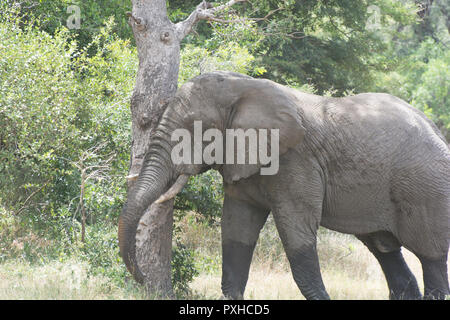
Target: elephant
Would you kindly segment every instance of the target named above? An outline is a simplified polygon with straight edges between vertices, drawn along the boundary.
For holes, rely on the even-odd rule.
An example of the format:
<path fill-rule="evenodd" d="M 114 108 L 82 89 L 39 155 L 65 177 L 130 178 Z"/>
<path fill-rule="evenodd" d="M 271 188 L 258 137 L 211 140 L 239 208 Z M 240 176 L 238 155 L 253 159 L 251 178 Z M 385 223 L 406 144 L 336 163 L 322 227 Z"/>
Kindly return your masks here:
<path fill-rule="evenodd" d="M 121 255 L 129 270 L 136 275 L 135 240 L 137 225 L 146 208 L 154 202 L 162 202 L 172 198 L 182 189 L 189 177 L 213 168 L 221 173 L 224 182 L 224 200 L 221 221 L 222 251 L 222 279 L 221 286 L 224 298 L 243 299 L 253 253 L 260 231 L 271 211 L 289 263 L 294 280 L 305 299 L 329 299 L 321 274 L 316 246 L 316 237 L 319 226 L 339 232 L 354 235 L 364 243 L 380 264 L 388 285 L 390 299 L 444 299 L 449 293 L 447 268 L 450 222 L 450 151 L 446 140 L 433 123 L 421 112 L 399 98 L 385 93 L 363 93 L 345 97 L 325 97 L 300 91 L 265 79 L 259 79 L 233 72 L 218 71 L 197 76 L 181 86 L 174 97 L 167 103 L 154 132 L 139 175 L 134 187 L 129 190 L 127 201 L 119 219 L 119 241 Z M 175 163 L 170 155 L 176 143 L 171 136 L 178 127 L 193 133 L 195 121 L 202 121 L 202 130 L 215 129 L 224 132 L 229 129 L 258 129 L 277 130 L 279 138 L 279 167 L 276 174 L 264 175 L 259 171 L 268 164 L 259 160 L 255 163 L 211 162 Z M 424 294 L 419 289 L 415 277 L 408 267 L 402 255 L 401 247 L 405 247 L 419 258 L 423 270 Z M 248 154 L 251 150 L 246 146 L 244 152 Z"/>

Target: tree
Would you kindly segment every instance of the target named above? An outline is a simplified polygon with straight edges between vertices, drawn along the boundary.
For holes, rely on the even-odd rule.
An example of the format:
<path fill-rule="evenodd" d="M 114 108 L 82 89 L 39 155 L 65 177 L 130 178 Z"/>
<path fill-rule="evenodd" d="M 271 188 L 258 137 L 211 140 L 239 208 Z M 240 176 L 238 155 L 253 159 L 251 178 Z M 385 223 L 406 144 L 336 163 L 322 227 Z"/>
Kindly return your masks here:
<path fill-rule="evenodd" d="M 135 86 L 131 101 L 132 125 L 132 139 L 131 162 L 128 178 L 128 187 L 131 189 L 139 174 L 151 135 L 166 102 L 175 94 L 177 87 L 180 58 L 180 43 L 192 30 L 193 26 L 201 20 L 213 20 L 218 19 L 218 15 L 226 9 L 238 3 L 247 0 L 231 0 L 221 5 L 215 6 L 205 1 L 199 4 L 193 12 L 184 20 L 173 24 L 169 19 L 165 0 L 132 0 L 132 12 L 128 13 L 129 23 L 132 28 L 138 52 L 139 64 Z M 172 236 L 173 214 L 173 200 L 159 205 L 155 204 L 146 210 L 139 224 L 136 236 L 135 256 L 128 258 L 136 261 L 126 261 L 129 268 L 137 263 L 139 270 L 130 270 L 138 281 L 145 283 L 146 288 L 149 293 L 157 293 L 163 296 L 172 296 L 171 271 Z M 119 222 L 119 239 L 121 239 L 121 231 Z"/>
<path fill-rule="evenodd" d="M 77 161 L 72 162 L 72 165 L 80 171 L 81 178 L 80 187 L 80 197 L 78 206 L 75 211 L 75 215 L 80 209 L 81 215 L 81 242 L 85 243 L 86 225 L 86 211 L 84 202 L 86 185 L 89 180 L 97 180 L 108 179 L 107 173 L 110 169 L 111 163 L 115 155 L 114 153 L 110 153 L 108 159 L 99 159 L 99 151 L 105 147 L 107 143 L 103 143 L 82 152 L 82 153 Z"/>

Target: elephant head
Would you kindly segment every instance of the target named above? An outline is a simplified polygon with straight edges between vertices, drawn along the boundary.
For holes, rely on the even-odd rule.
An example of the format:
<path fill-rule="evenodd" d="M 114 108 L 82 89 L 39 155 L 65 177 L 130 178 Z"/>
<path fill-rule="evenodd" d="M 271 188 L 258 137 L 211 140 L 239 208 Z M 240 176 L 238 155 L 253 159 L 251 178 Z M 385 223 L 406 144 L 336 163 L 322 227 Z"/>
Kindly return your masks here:
<path fill-rule="evenodd" d="M 195 122 L 202 121 L 202 134 L 209 129 L 216 129 L 225 134 L 227 129 L 254 129 L 279 130 L 279 156 L 301 142 L 305 134 L 305 130 L 302 124 L 302 114 L 295 96 L 287 89 L 268 80 L 259 80 L 236 73 L 226 72 L 215 72 L 196 77 L 182 86 L 167 105 L 154 132 L 138 179 L 133 188 L 129 190 L 127 202 L 123 209 L 119 223 L 119 241 L 121 254 L 129 270 L 138 281 L 142 282 L 143 278 L 138 269 L 135 259 L 135 238 L 138 223 L 146 208 L 155 201 L 162 202 L 174 197 L 188 181 L 189 176 L 200 173 L 212 167 L 220 171 L 226 183 L 232 183 L 258 173 L 265 163 L 258 158 L 257 162 L 252 164 L 241 164 L 224 162 L 207 163 L 203 160 L 180 164 L 172 162 L 172 152 L 176 142 L 172 141 L 172 136 L 177 129 L 182 129 L 195 136 Z M 193 157 L 199 152 L 194 142 L 191 153 Z M 246 144 L 244 152 L 247 156 L 253 152 Z M 227 157 L 224 151 L 223 157 Z"/>

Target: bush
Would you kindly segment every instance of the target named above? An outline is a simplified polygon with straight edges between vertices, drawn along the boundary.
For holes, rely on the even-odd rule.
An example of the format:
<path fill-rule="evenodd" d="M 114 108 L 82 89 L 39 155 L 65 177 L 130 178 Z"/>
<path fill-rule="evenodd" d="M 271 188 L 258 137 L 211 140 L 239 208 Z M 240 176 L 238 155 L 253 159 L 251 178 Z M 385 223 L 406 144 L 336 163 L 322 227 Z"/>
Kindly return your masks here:
<path fill-rule="evenodd" d="M 88 229 L 86 240 L 86 244 L 79 244 L 81 258 L 89 263 L 88 275 L 96 276 L 100 274 L 107 277 L 118 285 L 121 285 L 128 274 L 128 272 L 119 254 L 117 231 L 114 226 L 99 223 Z"/>
<path fill-rule="evenodd" d="M 188 183 L 176 197 L 174 207 L 178 210 L 178 214 L 184 214 L 185 211 L 195 211 L 201 213 L 208 221 L 213 222 L 215 218 L 221 216 L 222 205 L 223 201 L 223 193 L 222 176 L 216 170 L 209 170 L 203 174 L 191 177 Z"/>
<path fill-rule="evenodd" d="M 397 96 L 405 100 L 424 112 L 430 119 L 434 121 L 444 134 L 447 132 L 447 138 L 450 139 L 450 103 L 449 99 L 450 85 L 450 77 L 448 71 L 450 67 L 450 52 L 445 45 L 430 38 L 426 38 L 408 55 L 400 59 L 399 63 L 396 69 L 389 73 L 378 75 L 377 89 Z"/>
<path fill-rule="evenodd" d="M 2 0 L 0 7 L 0 12 L 14 11 L 23 21 L 24 25 L 32 24 L 51 35 L 55 35 L 61 27 L 67 27 L 67 21 L 74 12 L 68 12 L 69 5 L 77 5 L 80 9 L 81 22 L 80 29 L 73 29 L 69 31 L 77 41 L 79 48 L 87 46 L 98 33 L 103 26 L 105 20 L 114 15 L 117 22 L 111 30 L 122 39 L 127 39 L 132 38 L 132 32 L 127 22 L 126 12 L 130 11 L 131 5 L 129 2 L 121 0 L 85 0 L 81 1 L 65 0 Z M 5 15 L 0 14 L 0 20 L 4 19 Z"/>
<path fill-rule="evenodd" d="M 172 283 L 175 294 L 178 297 L 182 297 L 188 295 L 190 292 L 189 284 L 199 273 L 195 266 L 194 255 L 193 251 L 188 249 L 181 243 L 177 240 L 172 252 Z"/>
<path fill-rule="evenodd" d="M 20 212 L 30 212 L 41 216 L 38 221 L 52 223 L 61 208 L 67 207 L 72 214 L 79 195 L 80 171 L 74 166 L 84 151 L 99 145 L 104 145 L 97 156 L 101 159 L 113 153 L 114 159 L 110 166 L 108 186 L 99 184 L 89 189 L 87 203 L 94 197 L 98 199 L 112 199 L 105 206 L 123 201 L 125 192 L 124 177 L 128 169 L 130 122 L 128 103 L 133 85 L 137 62 L 135 50 L 127 42 L 110 35 L 113 22 L 109 22 L 94 40 L 99 50 L 97 54 L 89 57 L 85 51 L 79 52 L 68 31 L 64 29 L 57 31 L 54 37 L 31 26 L 19 28 L 19 21 L 2 21 L 0 25 L 0 36 L 3 40 L 0 46 L 0 135 L 0 199 L 4 205 Z"/>

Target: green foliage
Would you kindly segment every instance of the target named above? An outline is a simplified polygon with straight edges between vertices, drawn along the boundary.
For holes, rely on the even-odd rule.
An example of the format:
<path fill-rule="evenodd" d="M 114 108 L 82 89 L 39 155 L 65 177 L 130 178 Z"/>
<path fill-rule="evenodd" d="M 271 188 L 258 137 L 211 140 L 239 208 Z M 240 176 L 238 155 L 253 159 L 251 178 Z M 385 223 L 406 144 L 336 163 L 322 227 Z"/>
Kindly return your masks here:
<path fill-rule="evenodd" d="M 208 221 L 212 222 L 215 218 L 220 216 L 223 202 L 223 188 L 221 175 L 216 170 L 211 170 L 203 174 L 191 177 L 188 184 L 183 189 L 176 197 L 174 207 L 182 212 L 190 210 L 201 213 Z"/>
<path fill-rule="evenodd" d="M 197 40 L 193 39 L 188 39 L 181 53 L 179 85 L 198 75 L 216 70 L 223 70 L 232 71 L 257 76 L 264 74 L 266 70 L 261 64 L 257 62 L 251 51 L 255 51 L 259 46 L 262 38 L 258 33 L 255 27 L 254 23 L 246 22 L 231 24 L 225 25 L 215 24 L 209 38 L 201 43 Z"/>
<path fill-rule="evenodd" d="M 398 39 L 401 42 L 408 40 L 408 45 L 407 49 L 396 47 L 391 48 L 385 55 L 396 63 L 389 72 L 376 72 L 376 79 L 373 90 L 385 92 L 388 92 L 405 100 L 424 112 L 442 131 L 449 140 L 450 118 L 450 103 L 449 99 L 450 85 L 450 51 L 447 45 L 430 37 L 422 39 L 413 33 L 410 33 L 407 39 Z"/>
<path fill-rule="evenodd" d="M 403 26 L 415 24 L 417 7 L 414 3 L 389 0 L 363 1 L 318 1 L 314 0 L 300 1 L 256 0 L 249 3 L 240 3 L 221 16 L 225 20 L 232 20 L 237 22 L 226 24 L 211 22 L 200 22 L 196 28 L 196 35 L 192 34 L 185 39 L 188 57 L 195 54 L 203 54 L 208 61 L 211 52 L 215 53 L 218 48 L 234 42 L 246 49 L 254 58 L 253 64 L 262 69 L 246 71 L 253 76 L 262 76 L 287 85 L 298 87 L 306 84 L 314 86 L 319 95 L 332 88 L 336 95 L 343 95 L 346 91 L 353 90 L 359 92 L 368 90 L 374 82 L 373 70 L 384 70 L 395 62 L 384 58 L 383 54 L 388 48 L 389 39 Z M 169 1 L 169 15 L 174 22 L 183 19 L 197 6 L 197 1 Z M 196 58 L 196 69 L 200 63 L 202 59 Z M 182 75 L 182 81 L 192 74 Z M 367 25 L 374 24 L 373 28 Z"/>
<path fill-rule="evenodd" d="M 173 249 L 172 254 L 172 283 L 174 291 L 177 297 L 181 297 L 185 296 L 190 293 L 189 284 L 199 273 L 195 266 L 193 252 L 187 248 L 181 243 L 177 240 L 176 245 Z"/>
<path fill-rule="evenodd" d="M 33 24 L 51 35 L 55 35 L 61 27 L 67 27 L 67 22 L 69 18 L 73 13 L 68 10 L 69 6 L 74 5 L 80 7 L 81 22 L 80 29 L 73 29 L 69 31 L 76 40 L 79 47 L 82 48 L 89 44 L 103 26 L 104 21 L 113 16 L 117 22 L 111 31 L 122 39 L 132 39 L 132 32 L 127 22 L 126 12 L 131 10 L 131 2 L 127 0 L 23 0 L 3 0 L 0 8 L 2 12 L 12 9 L 16 11 L 22 19 L 24 24 Z M 5 17 L 0 14 L 0 20 Z"/>
<path fill-rule="evenodd" d="M 0 36 L 3 40 L 0 46 L 0 123 L 0 157 L 1 161 L 0 196 L 4 204 L 12 207 L 26 204 L 34 209 L 49 212 L 58 212 L 58 208 L 70 205 L 79 193 L 80 172 L 74 169 L 72 163 L 77 161 L 84 150 L 100 144 L 106 145 L 100 152 L 99 158 L 114 152 L 116 158 L 111 165 L 112 186 L 122 184 L 114 175 L 123 176 L 128 164 L 129 128 L 128 101 L 133 85 L 133 79 L 137 66 L 135 52 L 126 41 L 110 36 L 112 23 L 108 24 L 94 40 L 100 51 L 89 57 L 86 50 L 76 53 L 76 44 L 65 29 L 56 32 L 54 37 L 31 26 L 21 29 L 16 24 L 2 22 L 0 26 Z M 115 195 L 103 187 L 103 196 L 123 198 L 124 191 L 114 187 Z"/>
<path fill-rule="evenodd" d="M 409 68 L 405 67 L 401 69 L 404 76 L 405 90 L 405 98 L 415 106 L 423 111 L 440 126 L 448 130 L 450 129 L 450 102 L 449 98 L 450 88 L 450 50 L 442 44 L 438 43 L 428 37 L 421 45 L 418 50 L 404 62 L 409 64 Z"/>
<path fill-rule="evenodd" d="M 398 4 L 394 5 L 388 1 L 352 1 L 328 1 L 324 3 L 320 1 L 293 1 L 287 3 L 285 9 L 277 12 L 274 19 L 267 26 L 263 49 L 260 53 L 255 53 L 256 57 L 261 57 L 263 65 L 267 68 L 268 72 L 265 76 L 278 82 L 287 84 L 296 83 L 312 83 L 320 94 L 333 87 L 338 95 L 342 95 L 346 90 L 354 89 L 358 92 L 365 91 L 373 81 L 371 70 L 381 70 L 384 66 L 385 61 L 373 59 L 374 53 L 382 53 L 386 48 L 386 44 L 379 35 L 378 30 L 367 28 L 367 24 L 371 16 L 368 12 L 369 5 L 376 6 L 380 17 L 376 20 L 378 29 L 395 21 L 407 23 L 413 21 L 414 12 L 406 10 L 404 6 Z M 274 10 L 278 4 L 276 1 L 265 1 L 264 13 Z"/>
<path fill-rule="evenodd" d="M 414 91 L 413 94 L 412 104 L 422 110 L 441 127 L 443 126 L 448 132 L 450 129 L 450 101 L 449 97 L 450 87 L 450 75 L 448 71 L 450 68 L 450 51 L 447 51 L 445 56 L 441 57 L 444 59 L 434 59 L 430 60 L 425 71 L 422 75 L 421 82 Z"/>
<path fill-rule="evenodd" d="M 47 180 L 58 179 L 67 167 L 60 163 L 55 152 L 62 152 L 58 155 L 68 154 L 70 156 L 72 148 L 66 148 L 64 141 L 78 135 L 75 123 L 78 116 L 76 106 L 76 99 L 67 99 L 75 94 L 77 88 L 73 73 L 70 68 L 70 58 L 74 50 L 72 44 L 66 51 L 67 41 L 67 35 L 62 31 L 53 39 L 47 33 L 37 32 L 30 28 L 24 31 L 11 24 L 1 24 L 0 29 L 0 36 L 3 40 L 0 46 L 0 81 L 2 85 L 0 89 L 0 134 L 2 147 L 0 157 L 2 179 L 0 187 L 3 193 L 2 198 L 9 203 L 16 202 L 20 198 L 24 199 L 29 194 L 28 190 L 38 187 Z M 44 175 L 42 170 L 50 166 L 54 168 L 52 175 Z"/>
<path fill-rule="evenodd" d="M 219 47 L 217 50 L 212 52 L 205 48 L 197 47 L 190 45 L 185 46 L 181 54 L 179 81 L 179 85 L 180 85 L 198 75 L 216 70 L 225 70 L 243 73 L 248 73 L 252 63 L 254 61 L 254 57 L 250 55 L 247 49 L 241 47 L 235 43 L 230 43 L 223 47 Z"/>
<path fill-rule="evenodd" d="M 80 245 L 75 249 L 79 251 L 79 256 L 90 264 L 89 265 L 88 274 L 93 276 L 101 274 L 107 277 L 119 285 L 128 273 L 119 254 L 118 245 L 117 232 L 115 228 L 109 224 L 99 223 L 92 226 L 87 234 L 86 243 Z"/>

